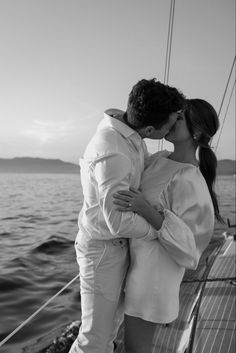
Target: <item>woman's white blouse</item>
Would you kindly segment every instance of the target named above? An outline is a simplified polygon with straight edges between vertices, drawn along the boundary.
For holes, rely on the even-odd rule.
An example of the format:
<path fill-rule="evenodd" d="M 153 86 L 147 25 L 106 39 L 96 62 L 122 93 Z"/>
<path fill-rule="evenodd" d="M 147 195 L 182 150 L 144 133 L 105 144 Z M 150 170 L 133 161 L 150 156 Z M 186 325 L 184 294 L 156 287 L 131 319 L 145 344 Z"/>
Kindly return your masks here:
<path fill-rule="evenodd" d="M 164 211 L 165 217 L 163 224 L 159 232 L 159 239 L 150 241 L 134 239 L 130 241 L 131 264 L 126 283 L 126 296 L 125 305 L 126 314 L 142 318 L 145 320 L 160 323 L 167 323 L 177 319 L 179 308 L 179 288 L 186 268 L 196 268 L 201 255 L 211 239 L 214 227 L 214 211 L 210 195 L 205 180 L 198 167 L 185 163 L 176 162 L 168 158 L 169 152 L 165 151 L 153 155 L 147 160 L 141 183 L 141 189 L 145 197 L 151 205 Z"/>

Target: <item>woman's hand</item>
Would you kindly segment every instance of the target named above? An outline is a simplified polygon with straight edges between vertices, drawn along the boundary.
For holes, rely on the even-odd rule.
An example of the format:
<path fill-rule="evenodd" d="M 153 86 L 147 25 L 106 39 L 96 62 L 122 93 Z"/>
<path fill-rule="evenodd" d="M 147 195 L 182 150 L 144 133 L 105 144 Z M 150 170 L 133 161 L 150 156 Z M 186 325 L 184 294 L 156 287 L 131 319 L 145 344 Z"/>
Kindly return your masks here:
<path fill-rule="evenodd" d="M 116 209 L 123 212 L 135 212 L 139 214 L 139 215 L 143 215 L 144 210 L 149 206 L 150 207 L 148 203 L 144 197 L 141 191 L 138 190 L 133 188 L 129 188 L 129 190 L 125 190 L 116 192 L 113 196 L 114 200 L 113 199 L 113 203 L 117 206 Z"/>
<path fill-rule="evenodd" d="M 129 188 L 129 190 L 125 191 L 120 191 L 116 192 L 113 196 L 113 203 L 117 206 L 116 209 L 123 212 L 135 212 L 141 216 L 151 225 L 158 231 L 161 227 L 164 220 L 164 216 L 162 211 L 158 211 L 156 207 L 151 206 L 147 200 L 144 197 L 141 191 L 133 188 Z"/>

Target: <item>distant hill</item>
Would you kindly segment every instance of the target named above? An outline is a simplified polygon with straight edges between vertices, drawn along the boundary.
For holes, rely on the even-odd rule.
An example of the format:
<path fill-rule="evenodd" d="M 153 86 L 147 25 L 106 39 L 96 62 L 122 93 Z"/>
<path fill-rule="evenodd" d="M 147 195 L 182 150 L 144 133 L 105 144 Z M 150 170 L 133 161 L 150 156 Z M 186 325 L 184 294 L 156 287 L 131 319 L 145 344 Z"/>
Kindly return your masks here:
<path fill-rule="evenodd" d="M 66 173 L 70 174 L 79 173 L 80 171 L 79 165 L 73 164 L 74 163 L 65 162 L 59 159 L 47 159 L 27 157 L 18 157 L 11 159 L 0 159 L 0 173 Z M 218 162 L 217 175 L 231 175 L 236 174 L 235 161 L 229 159 L 219 160 Z"/>
<path fill-rule="evenodd" d="M 220 175 L 235 175 L 236 173 L 236 161 L 234 161 L 229 159 L 225 159 L 223 160 L 219 160 L 218 163 L 217 174 Z"/>
<path fill-rule="evenodd" d="M 0 173 L 71 173 L 79 173 L 80 169 L 79 165 L 73 164 L 74 163 L 65 162 L 59 159 L 44 159 L 40 158 L 22 157 L 18 157 L 11 159 L 0 159 Z"/>

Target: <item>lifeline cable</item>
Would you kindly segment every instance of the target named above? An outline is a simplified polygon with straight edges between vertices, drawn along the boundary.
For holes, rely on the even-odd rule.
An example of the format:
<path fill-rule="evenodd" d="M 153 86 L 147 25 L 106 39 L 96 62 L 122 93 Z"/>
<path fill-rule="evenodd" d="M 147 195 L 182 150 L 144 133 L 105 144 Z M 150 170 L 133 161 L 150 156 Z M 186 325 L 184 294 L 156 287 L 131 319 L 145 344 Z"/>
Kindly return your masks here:
<path fill-rule="evenodd" d="M 81 274 L 78 274 L 69 282 L 60 290 L 52 297 L 47 301 L 38 309 L 29 317 L 22 323 L 13 331 L 6 337 L 0 342 L 0 347 L 1 347 L 13 336 L 30 321 L 41 311 L 53 300 L 60 294 L 76 280 L 80 275 Z"/>

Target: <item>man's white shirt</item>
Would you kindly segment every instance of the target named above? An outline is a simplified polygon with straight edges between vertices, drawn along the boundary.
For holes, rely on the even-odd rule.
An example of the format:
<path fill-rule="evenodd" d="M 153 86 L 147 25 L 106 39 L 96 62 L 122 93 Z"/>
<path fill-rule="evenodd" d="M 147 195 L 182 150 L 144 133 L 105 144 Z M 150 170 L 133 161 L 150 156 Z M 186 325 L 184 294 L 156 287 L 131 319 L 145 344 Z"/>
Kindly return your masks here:
<path fill-rule="evenodd" d="M 84 201 L 83 206 L 80 212 L 78 224 L 81 231 L 87 235 L 90 239 L 104 240 L 113 239 L 118 237 L 155 239 L 156 235 L 156 230 L 143 218 L 132 212 L 121 212 L 116 210 L 116 206 L 113 203 L 113 195 L 116 191 L 129 189 L 129 187 L 139 188 L 141 177 L 144 167 L 144 159 L 148 154 L 146 145 L 138 133 L 121 121 L 110 116 L 105 111 L 103 120 L 100 123 L 95 134 L 90 141 L 80 162 L 81 174 L 81 182 L 83 190 Z"/>

